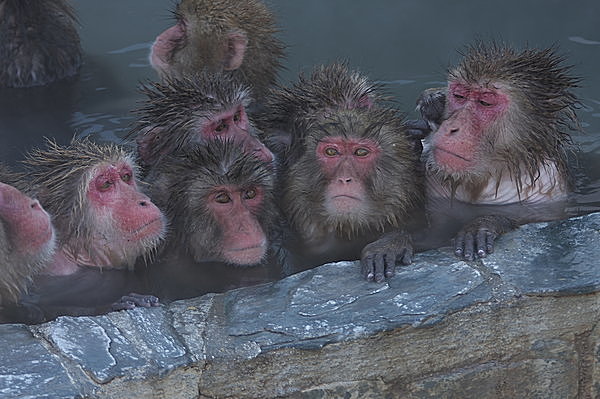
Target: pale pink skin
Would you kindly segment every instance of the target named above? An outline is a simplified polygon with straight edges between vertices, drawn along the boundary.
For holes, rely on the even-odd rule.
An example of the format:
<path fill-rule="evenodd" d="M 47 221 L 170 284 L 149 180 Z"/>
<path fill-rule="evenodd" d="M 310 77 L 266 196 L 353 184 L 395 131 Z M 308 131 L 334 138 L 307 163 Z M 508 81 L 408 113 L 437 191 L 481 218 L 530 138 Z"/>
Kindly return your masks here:
<path fill-rule="evenodd" d="M 271 151 L 257 139 L 249 134 L 250 123 L 244 107 L 240 105 L 233 108 L 214 115 L 209 119 L 205 120 L 200 130 L 200 135 L 203 140 L 214 140 L 218 138 L 225 140 L 229 140 L 241 144 L 245 153 L 253 154 L 262 161 L 269 163 L 273 161 L 274 157 Z"/>
<path fill-rule="evenodd" d="M 500 180 L 496 178 L 490 179 L 477 199 L 473 200 L 468 193 L 460 185 L 455 194 L 455 200 L 480 204 L 508 204 L 522 202 L 544 202 L 562 200 L 566 197 L 565 183 L 558 172 L 555 164 L 551 162 L 540 166 L 540 178 L 527 184 L 531 179 L 526 175 L 521 176 L 521 180 L 524 184 L 521 193 L 518 192 L 515 179 L 500 165 L 492 165 L 477 158 L 477 152 L 481 145 L 485 131 L 508 111 L 512 101 L 501 84 L 469 85 L 454 81 L 448 85 L 447 108 L 448 119 L 444 121 L 433 135 L 428 144 L 431 148 L 433 159 L 438 166 L 450 173 L 473 172 L 487 168 L 498 174 L 502 173 Z M 428 174 L 428 192 L 435 197 L 450 197 L 452 193 L 434 176 Z"/>
<path fill-rule="evenodd" d="M 126 161 L 115 165 L 105 165 L 96 169 L 93 173 L 89 183 L 86 195 L 88 203 L 88 212 L 92 212 L 96 234 L 95 241 L 89 245 L 90 252 L 74 252 L 75 246 L 68 243 L 62 246 L 45 272 L 50 275 L 68 275 L 77 271 L 80 266 L 87 266 L 105 268 L 121 268 L 129 266 L 131 262 L 144 253 L 144 241 L 153 241 L 164 235 L 165 225 L 164 218 L 161 211 L 153 204 L 147 196 L 141 193 L 138 189 L 132 169 Z"/>
<path fill-rule="evenodd" d="M 319 142 L 316 149 L 317 157 L 325 176 L 329 181 L 325 194 L 325 208 L 330 215 L 359 213 L 367 211 L 368 205 L 364 183 L 365 178 L 374 171 L 374 167 L 381 150 L 375 142 L 366 139 L 360 140 L 337 137 L 326 137 Z"/>
<path fill-rule="evenodd" d="M 251 265 L 260 263 L 265 257 L 268 242 L 265 234 L 255 215 L 259 213 L 264 199 L 264 192 L 260 187 L 247 188 L 243 190 L 236 186 L 223 186 L 215 188 L 207 201 L 207 206 L 221 228 L 222 233 L 221 244 L 222 242 L 221 254 L 226 262 L 238 265 Z"/>
<path fill-rule="evenodd" d="M 154 69 L 160 72 L 167 72 L 170 67 L 168 62 L 171 56 L 171 54 L 181 39 L 182 40 L 185 36 L 185 26 L 181 23 L 177 23 L 177 24 L 167 29 L 156 38 L 152 46 L 149 58 L 151 64 Z"/>
<path fill-rule="evenodd" d="M 7 223 L 11 240 L 13 244 L 13 251 L 25 257 L 33 257 L 42 251 L 47 250 L 48 245 L 53 245 L 54 237 L 54 231 L 52 226 L 50 217 L 41 206 L 37 200 L 32 199 L 13 187 L 4 183 L 0 183 L 0 217 Z"/>

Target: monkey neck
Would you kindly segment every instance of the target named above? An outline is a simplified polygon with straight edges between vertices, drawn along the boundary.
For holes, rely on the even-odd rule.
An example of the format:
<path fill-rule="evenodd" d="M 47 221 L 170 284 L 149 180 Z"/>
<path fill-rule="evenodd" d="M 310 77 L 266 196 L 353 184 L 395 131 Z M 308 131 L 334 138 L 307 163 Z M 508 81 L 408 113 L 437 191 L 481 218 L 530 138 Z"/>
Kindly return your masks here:
<path fill-rule="evenodd" d="M 467 203 L 486 205 L 505 205 L 517 203 L 536 203 L 562 201 L 566 198 L 567 186 L 565 179 L 559 172 L 557 166 L 554 162 L 547 162 L 539 165 L 539 175 L 533 178 L 527 173 L 524 167 L 518 175 L 510 173 L 507 169 L 503 169 L 499 176 L 492 176 L 474 181 L 468 181 L 461 179 L 454 181 L 456 185 L 454 191 L 450 183 L 444 182 L 438 174 L 427 174 L 427 197 L 432 198 L 447 198 Z"/>

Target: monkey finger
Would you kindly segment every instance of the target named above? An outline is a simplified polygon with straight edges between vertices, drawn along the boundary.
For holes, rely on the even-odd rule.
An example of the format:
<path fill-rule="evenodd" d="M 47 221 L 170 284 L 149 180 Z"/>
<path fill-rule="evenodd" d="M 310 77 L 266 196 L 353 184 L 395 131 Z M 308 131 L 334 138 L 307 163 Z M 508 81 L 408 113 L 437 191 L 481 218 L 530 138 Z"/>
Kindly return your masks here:
<path fill-rule="evenodd" d="M 373 259 L 373 255 L 369 255 L 367 256 L 362 258 L 361 261 L 361 273 L 366 280 L 369 281 L 373 281 L 374 277 L 373 269 L 372 267 Z"/>
<path fill-rule="evenodd" d="M 431 134 L 431 129 L 429 125 L 426 120 L 420 119 L 415 120 L 408 120 L 404 123 L 407 129 L 407 136 L 412 139 L 422 139 L 426 137 L 430 132 Z"/>
<path fill-rule="evenodd" d="M 112 311 L 131 310 L 135 308 L 136 306 L 134 302 L 130 301 L 126 301 L 122 299 L 118 302 L 116 302 L 111 305 L 111 309 Z"/>
<path fill-rule="evenodd" d="M 414 251 L 412 247 L 413 246 L 409 246 L 405 248 L 401 257 L 401 263 L 404 265 L 411 265 L 414 254 Z"/>
<path fill-rule="evenodd" d="M 152 307 L 160 305 L 159 300 L 157 297 L 150 295 L 142 295 L 134 293 L 130 293 L 130 294 L 121 298 L 121 302 L 133 303 L 134 306 L 141 307 Z"/>
<path fill-rule="evenodd" d="M 474 260 L 474 245 L 475 245 L 474 241 L 475 239 L 472 232 L 468 231 L 466 231 L 464 237 L 464 258 L 467 260 Z"/>
<path fill-rule="evenodd" d="M 384 254 L 377 254 L 374 256 L 373 265 L 374 281 L 379 283 L 380 282 L 384 281 L 385 277 L 384 278 L 385 275 L 386 259 Z"/>
<path fill-rule="evenodd" d="M 477 251 L 477 257 L 482 258 L 486 257 L 487 253 L 486 248 L 487 250 L 487 230 L 478 230 L 477 233 L 476 237 L 475 244 Z"/>
<path fill-rule="evenodd" d="M 454 241 L 454 252 L 457 257 L 462 257 L 463 253 L 464 253 L 465 239 L 465 233 L 463 232 L 459 232 L 453 241 Z"/>
<path fill-rule="evenodd" d="M 486 234 L 486 250 L 488 254 L 490 254 L 494 252 L 494 243 L 497 236 L 497 234 L 493 232 L 487 231 Z"/>

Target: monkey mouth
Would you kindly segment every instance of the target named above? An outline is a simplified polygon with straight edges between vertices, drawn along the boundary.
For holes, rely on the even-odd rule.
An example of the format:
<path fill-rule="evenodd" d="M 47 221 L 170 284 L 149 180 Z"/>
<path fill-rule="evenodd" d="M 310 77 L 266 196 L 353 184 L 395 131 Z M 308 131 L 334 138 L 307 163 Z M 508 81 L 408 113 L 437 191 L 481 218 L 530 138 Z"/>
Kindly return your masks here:
<path fill-rule="evenodd" d="M 443 152 L 450 155 L 460 159 L 467 162 L 472 162 L 472 159 L 467 158 L 458 154 L 440 147 L 436 147 L 434 151 L 437 152 Z"/>
<path fill-rule="evenodd" d="M 223 252 L 223 256 L 227 262 L 231 263 L 236 265 L 245 266 L 253 265 L 261 263 L 265 255 L 266 249 L 266 242 L 261 242 L 260 244 L 256 245 L 249 246 L 241 248 L 230 248 L 224 251 Z"/>
<path fill-rule="evenodd" d="M 157 217 L 149 222 L 144 224 L 136 229 L 129 233 L 131 239 L 135 239 L 136 240 L 147 237 L 151 235 L 161 235 L 163 228 L 163 223 L 161 218 Z"/>

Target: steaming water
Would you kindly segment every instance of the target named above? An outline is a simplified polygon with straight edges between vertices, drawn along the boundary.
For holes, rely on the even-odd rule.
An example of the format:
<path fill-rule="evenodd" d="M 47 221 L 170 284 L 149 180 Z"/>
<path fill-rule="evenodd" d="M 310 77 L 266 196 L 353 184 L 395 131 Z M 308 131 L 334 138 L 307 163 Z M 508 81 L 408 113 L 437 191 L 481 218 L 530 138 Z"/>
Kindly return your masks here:
<path fill-rule="evenodd" d="M 280 36 L 288 47 L 287 69 L 281 76 L 284 82 L 294 80 L 299 71 L 310 71 L 313 65 L 342 59 L 375 79 L 385 82 L 404 110 L 414 117 L 414 101 L 423 89 L 443 84 L 446 69 L 459 59 L 458 49 L 478 38 L 504 41 L 519 47 L 528 46 L 537 47 L 556 45 L 584 80 L 577 92 L 583 103 L 579 115 L 586 133 L 573 135 L 581 148 L 580 157 L 585 184 L 580 190 L 578 208 L 589 211 L 600 209 L 600 66 L 600 2 L 592 0 L 574 2 L 553 0 L 539 1 L 507 0 L 500 2 L 397 0 L 350 1 L 344 0 L 271 0 L 270 5 L 279 18 Z M 43 145 L 43 137 L 52 137 L 65 144 L 74 136 L 93 136 L 99 139 L 118 141 L 123 137 L 132 119 L 130 112 L 140 98 L 136 90 L 139 81 L 157 78 L 147 59 L 149 48 L 156 35 L 171 25 L 172 0 L 78 0 L 74 2 L 81 25 L 80 32 L 85 55 L 85 64 L 78 79 L 44 88 L 0 91 L 0 159 L 14 165 L 31 146 Z"/>

